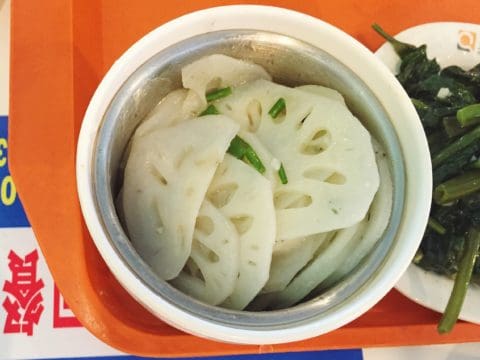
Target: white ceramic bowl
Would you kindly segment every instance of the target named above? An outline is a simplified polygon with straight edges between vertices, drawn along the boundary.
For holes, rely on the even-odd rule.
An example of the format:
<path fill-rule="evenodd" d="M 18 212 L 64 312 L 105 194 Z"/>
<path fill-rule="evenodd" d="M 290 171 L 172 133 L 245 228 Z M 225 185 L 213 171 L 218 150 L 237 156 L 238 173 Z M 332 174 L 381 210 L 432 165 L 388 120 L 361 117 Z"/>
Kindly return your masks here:
<path fill-rule="evenodd" d="M 431 167 L 427 143 L 415 110 L 404 91 L 391 73 L 369 50 L 340 30 L 315 18 L 300 13 L 273 7 L 241 5 L 208 9 L 183 16 L 159 27 L 134 44 L 111 68 L 96 91 L 86 113 L 79 138 L 77 157 L 77 178 L 80 203 L 88 228 L 101 255 L 115 276 L 128 292 L 154 314 L 175 327 L 199 336 L 222 341 L 250 344 L 271 344 L 301 340 L 331 331 L 353 320 L 368 310 L 390 290 L 408 266 L 421 240 L 428 216 L 431 196 Z M 260 313 L 231 311 L 202 304 L 181 293 L 156 277 L 135 252 L 119 224 L 113 203 L 116 175 L 121 154 L 135 126 L 162 94 L 178 85 L 178 70 L 181 63 L 207 53 L 220 50 L 233 56 L 245 57 L 267 67 L 277 81 L 291 83 L 315 82 L 336 88 L 344 95 L 350 108 L 385 147 L 391 161 L 395 189 L 393 215 L 385 235 L 363 264 L 341 283 L 320 296 L 289 309 Z"/>

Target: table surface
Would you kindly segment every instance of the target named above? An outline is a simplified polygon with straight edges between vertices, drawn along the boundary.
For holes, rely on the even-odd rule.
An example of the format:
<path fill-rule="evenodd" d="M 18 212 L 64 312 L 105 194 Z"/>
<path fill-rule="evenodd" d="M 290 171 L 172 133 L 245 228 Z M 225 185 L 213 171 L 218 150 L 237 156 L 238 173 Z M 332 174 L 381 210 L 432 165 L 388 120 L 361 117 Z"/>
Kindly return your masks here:
<path fill-rule="evenodd" d="M 102 343 L 90 334 L 78 323 L 57 289 L 21 207 L 20 200 L 21 194 L 17 194 L 13 204 L 7 206 L 0 201 L 0 283 L 3 287 L 0 293 L 0 330 L 0 359 L 46 358 L 99 357 L 125 358 L 126 355 L 119 352 Z M 231 358 L 254 359 L 343 359 L 347 360 L 360 359 L 374 360 L 379 359 L 407 359 L 411 358 L 434 359 L 480 359 L 480 343 L 460 344 L 412 347 L 324 351 L 290 354 L 261 354 L 249 356 L 215 357 L 215 359 Z M 7 137 L 9 56 L 10 0 L 0 0 L 0 139 Z M 26 291 L 31 294 L 30 301 L 25 307 L 25 312 L 29 311 L 29 317 L 24 316 L 20 325 L 14 318 L 14 312 L 9 304 L 15 304 L 14 292 L 6 285 L 14 282 L 15 265 L 35 267 L 34 279 L 29 284 L 39 286 L 34 291 L 32 286 Z M 5 166 L 0 172 L 0 182 L 9 177 Z M 13 199 L 10 187 L 9 202 Z M 264 347 L 262 351 L 268 353 L 268 347 Z"/>

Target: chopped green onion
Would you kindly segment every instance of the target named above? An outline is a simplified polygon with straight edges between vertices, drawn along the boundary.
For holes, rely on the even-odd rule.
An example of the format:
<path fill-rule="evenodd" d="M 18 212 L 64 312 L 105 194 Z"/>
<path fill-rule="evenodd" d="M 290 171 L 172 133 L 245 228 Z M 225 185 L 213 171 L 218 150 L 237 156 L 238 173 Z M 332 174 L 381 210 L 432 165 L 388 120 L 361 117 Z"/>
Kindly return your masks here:
<path fill-rule="evenodd" d="M 215 115 L 220 113 L 219 112 L 217 108 L 212 104 L 210 104 L 204 111 L 199 114 L 199 116 L 211 115 Z"/>
<path fill-rule="evenodd" d="M 232 140 L 228 149 L 227 148 L 227 152 L 238 159 L 242 160 L 245 157 L 246 151 L 249 146 L 244 140 L 237 136 L 235 136 Z"/>
<path fill-rule="evenodd" d="M 254 167 L 258 171 L 262 174 L 266 171 L 265 167 L 253 148 L 246 142 L 238 136 L 235 136 L 231 142 L 227 152 L 238 159 L 246 161 Z"/>
<path fill-rule="evenodd" d="M 248 145 L 245 156 L 249 163 L 258 171 L 262 174 L 264 173 L 266 169 L 260 159 L 256 153 L 250 145 Z"/>
<path fill-rule="evenodd" d="M 286 184 L 288 183 L 288 179 L 286 174 L 285 171 L 283 164 L 281 164 L 279 171 L 278 169 L 278 174 L 282 184 Z"/>
<path fill-rule="evenodd" d="M 284 110 L 286 108 L 286 104 L 284 99 L 283 98 L 279 98 L 268 112 L 270 116 L 274 119 L 278 116 L 280 112 Z"/>
<path fill-rule="evenodd" d="M 231 88 L 229 87 L 225 87 L 227 88 L 223 88 L 215 90 L 206 94 L 206 98 L 207 102 L 210 102 L 227 96 L 231 94 L 232 92 Z"/>
<path fill-rule="evenodd" d="M 443 235 L 446 233 L 446 228 L 439 222 L 435 219 L 431 217 L 428 220 L 428 226 L 433 230 L 438 233 L 438 234 Z"/>

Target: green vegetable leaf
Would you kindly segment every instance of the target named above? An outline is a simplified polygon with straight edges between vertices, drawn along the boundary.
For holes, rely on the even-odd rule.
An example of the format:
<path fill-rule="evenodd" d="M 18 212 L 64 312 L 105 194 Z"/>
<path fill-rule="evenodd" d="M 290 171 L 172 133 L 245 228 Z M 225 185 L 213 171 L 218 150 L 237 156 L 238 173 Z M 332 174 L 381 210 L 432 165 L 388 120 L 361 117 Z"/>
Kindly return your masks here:
<path fill-rule="evenodd" d="M 468 71 L 464 70 L 458 66 L 453 65 L 442 69 L 441 74 L 443 76 L 452 78 L 470 88 L 478 99 L 480 96 L 480 63 Z"/>
<path fill-rule="evenodd" d="M 410 96 L 423 100 L 434 101 L 438 102 L 438 106 L 443 106 L 454 109 L 458 109 L 476 102 L 476 99 L 471 90 L 461 83 L 451 78 L 442 76 L 438 74 L 434 74 L 422 80 L 420 80 L 410 86 L 409 91 Z M 442 91 L 446 94 L 444 96 L 440 96 Z"/>
<path fill-rule="evenodd" d="M 411 90 L 418 82 L 426 79 L 433 75 L 437 75 L 440 70 L 440 67 L 435 59 L 429 60 L 426 53 L 426 46 L 422 45 L 414 50 L 407 53 L 402 59 L 400 67 L 400 71 L 397 76 L 397 78 L 411 97 L 416 97 L 414 93 Z"/>

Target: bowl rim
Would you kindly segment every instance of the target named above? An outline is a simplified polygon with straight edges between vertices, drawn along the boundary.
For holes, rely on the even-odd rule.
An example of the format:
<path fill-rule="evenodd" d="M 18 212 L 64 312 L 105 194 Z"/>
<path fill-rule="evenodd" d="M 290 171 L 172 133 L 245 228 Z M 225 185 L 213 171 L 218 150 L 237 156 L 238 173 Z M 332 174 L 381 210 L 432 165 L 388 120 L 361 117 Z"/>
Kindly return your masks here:
<path fill-rule="evenodd" d="M 188 14 L 162 25 L 139 40 L 120 57 L 108 72 L 94 94 L 83 120 L 77 147 L 77 188 L 82 212 L 91 235 L 102 257 L 120 282 L 134 298 L 171 325 L 206 338 L 246 344 L 272 344 L 300 340 L 327 332 L 346 324 L 364 313 L 383 297 L 395 284 L 407 267 L 419 244 L 425 228 L 429 212 L 431 195 L 431 166 L 427 143 L 415 110 L 400 84 L 385 66 L 367 49 L 357 41 L 335 27 L 308 15 L 276 7 L 252 5 L 233 5 L 207 9 Z M 390 256 L 388 264 L 389 270 L 366 285 L 368 292 L 364 291 L 347 305 L 320 319 L 302 323 L 294 327 L 266 331 L 233 328 L 201 319 L 181 310 L 160 298 L 129 271 L 125 271 L 125 266 L 108 240 L 101 222 L 96 214 L 95 196 L 91 182 L 93 150 L 97 131 L 110 101 L 130 75 L 153 55 L 169 46 L 193 36 L 213 31 L 232 29 L 253 29 L 274 32 L 296 38 L 321 49 L 338 59 L 355 73 L 372 91 L 390 116 L 404 154 L 406 174 L 406 183 L 404 215 L 397 234 L 404 239 L 401 249 L 397 241 L 392 251 L 397 256 Z M 409 174 L 416 174 L 413 180 Z"/>
<path fill-rule="evenodd" d="M 196 316 L 233 327 L 256 328 L 267 331 L 275 327 L 287 327 L 299 322 L 323 316 L 341 306 L 360 293 L 370 279 L 376 276 L 386 258 L 391 255 L 392 242 L 398 241 L 396 234 L 402 216 L 405 185 L 405 177 L 403 156 L 396 134 L 385 111 L 376 98 L 355 75 L 341 63 L 322 50 L 288 36 L 257 30 L 240 30 L 236 29 L 210 32 L 192 37 L 169 47 L 157 53 L 135 70 L 123 84 L 113 98 L 104 115 L 97 134 L 93 154 L 93 185 L 97 211 L 108 238 L 127 268 L 160 297 Z M 375 120 L 372 125 L 378 139 L 385 141 L 384 150 L 388 152 L 392 179 L 394 185 L 393 202 L 389 223 L 383 234 L 366 259 L 341 282 L 321 293 L 297 305 L 284 309 L 273 311 L 243 311 L 226 309 L 203 303 L 180 291 L 165 281 L 161 280 L 139 255 L 130 241 L 118 216 L 112 188 L 119 185 L 114 179 L 120 174 L 115 173 L 118 164 L 114 162 L 123 158 L 113 149 L 118 149 L 114 134 L 119 130 L 123 140 L 125 126 L 130 127 L 117 119 L 125 117 L 138 121 L 137 110 L 132 113 L 131 106 L 139 105 L 144 94 L 143 87 L 150 87 L 163 77 L 164 72 L 171 73 L 172 63 L 178 70 L 185 64 L 200 56 L 214 52 L 229 53 L 236 42 L 240 42 L 239 48 L 246 48 L 242 51 L 237 49 L 234 56 L 243 56 L 243 51 L 250 61 L 257 61 L 251 58 L 255 53 L 248 55 L 248 49 L 258 47 L 263 49 L 259 53 L 267 56 L 270 52 L 269 46 L 281 45 L 279 57 L 284 53 L 299 53 L 324 67 L 329 68 L 337 79 L 340 92 L 345 90 L 345 84 L 355 90 L 349 94 L 348 100 L 355 109 L 361 102 L 366 101 L 369 109 L 368 115 L 363 108 L 359 117 L 367 116 Z M 299 80 L 295 76 L 291 79 L 279 79 L 281 84 L 283 80 L 292 81 Z M 274 78 L 282 74 L 274 72 L 270 73 Z"/>

